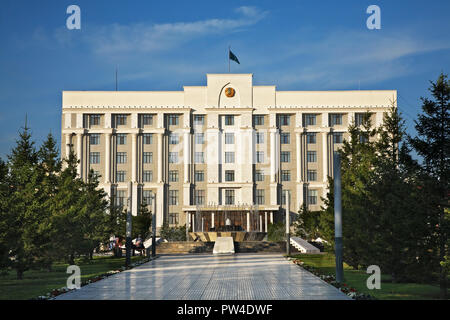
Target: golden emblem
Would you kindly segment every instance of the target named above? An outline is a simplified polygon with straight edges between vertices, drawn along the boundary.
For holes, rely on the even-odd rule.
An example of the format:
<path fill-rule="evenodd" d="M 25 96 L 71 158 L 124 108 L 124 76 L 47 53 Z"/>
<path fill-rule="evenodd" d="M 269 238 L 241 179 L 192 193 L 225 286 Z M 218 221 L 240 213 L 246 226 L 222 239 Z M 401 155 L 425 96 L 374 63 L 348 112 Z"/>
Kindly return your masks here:
<path fill-rule="evenodd" d="M 234 97 L 235 93 L 235 90 L 233 88 L 229 87 L 225 89 L 225 95 L 228 97 Z"/>

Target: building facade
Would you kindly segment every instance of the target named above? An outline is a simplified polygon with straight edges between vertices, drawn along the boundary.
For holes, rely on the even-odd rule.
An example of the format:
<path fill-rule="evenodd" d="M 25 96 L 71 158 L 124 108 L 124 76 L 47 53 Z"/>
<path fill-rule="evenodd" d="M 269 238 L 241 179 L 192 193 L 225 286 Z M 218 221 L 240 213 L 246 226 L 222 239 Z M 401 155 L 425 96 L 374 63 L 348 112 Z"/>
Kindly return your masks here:
<path fill-rule="evenodd" d="M 267 229 L 267 224 L 277 218 L 289 196 L 291 212 L 297 212 L 304 202 L 312 210 L 319 210 L 327 190 L 327 178 L 333 171 L 333 153 L 341 146 L 350 123 L 358 123 L 365 112 L 370 111 L 373 126 L 382 124 L 383 115 L 396 100 L 397 92 L 393 90 L 323 91 L 277 91 L 275 86 L 254 86 L 252 74 L 207 74 L 207 86 L 186 86 L 180 91 L 64 91 L 62 95 L 62 157 L 66 157 L 72 149 L 79 159 L 78 173 L 85 180 L 90 170 L 99 176 L 100 185 L 117 205 L 127 205 L 129 181 L 132 186 L 132 209 L 135 214 L 141 202 L 151 205 L 153 195 L 156 200 L 158 228 L 164 220 L 171 226 L 191 224 L 197 210 L 245 212 L 256 209 L 263 214 L 253 228 Z"/>

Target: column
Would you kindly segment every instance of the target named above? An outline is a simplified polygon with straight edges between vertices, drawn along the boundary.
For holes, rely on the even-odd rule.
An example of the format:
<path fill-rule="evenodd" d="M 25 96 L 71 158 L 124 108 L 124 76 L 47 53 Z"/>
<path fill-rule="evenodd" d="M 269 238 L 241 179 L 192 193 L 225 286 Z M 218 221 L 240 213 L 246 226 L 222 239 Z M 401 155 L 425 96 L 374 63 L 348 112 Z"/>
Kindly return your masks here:
<path fill-rule="evenodd" d="M 65 158 L 69 159 L 68 158 L 70 153 L 71 147 L 71 134 L 66 134 L 65 137 L 66 142 L 64 143 L 66 143 L 65 154 Z"/>
<path fill-rule="evenodd" d="M 158 160 L 157 168 L 158 172 L 157 175 L 158 183 L 160 183 L 163 181 L 162 172 L 163 156 L 163 134 L 161 133 L 157 133 L 158 152 Z"/>
<path fill-rule="evenodd" d="M 259 231 L 262 232 L 263 232 L 262 223 L 263 219 L 262 221 L 262 216 L 263 215 L 259 214 Z"/>
<path fill-rule="evenodd" d="M 297 183 L 301 182 L 302 178 L 301 171 L 301 133 L 297 132 L 296 133 L 296 150 L 297 168 L 297 180 L 296 178 Z"/>
<path fill-rule="evenodd" d="M 251 212 L 247 211 L 247 230 L 245 231 L 250 232 L 250 213 Z"/>
<path fill-rule="evenodd" d="M 77 158 L 79 161 L 79 163 L 77 165 L 77 173 L 79 177 L 81 177 L 82 169 L 82 139 L 83 135 L 82 133 L 78 133 L 77 136 Z"/>
<path fill-rule="evenodd" d="M 328 133 L 326 132 L 322 132 L 322 160 L 323 178 L 323 182 L 327 183 L 328 169 L 328 143 L 327 139 Z"/>
<path fill-rule="evenodd" d="M 111 155 L 111 148 L 110 144 L 111 140 L 111 133 L 106 133 L 105 136 L 105 179 L 105 183 L 110 183 L 110 165 L 111 159 L 110 161 Z"/>
<path fill-rule="evenodd" d="M 214 222 L 215 224 L 214 217 L 215 219 L 214 213 L 213 211 L 211 214 L 211 228 L 214 228 L 215 226 L 215 225 Z"/>
<path fill-rule="evenodd" d="M 132 158 L 131 156 L 132 161 L 131 166 L 132 164 L 132 171 L 131 180 L 132 182 L 136 182 L 137 180 L 136 172 L 137 166 L 137 135 L 136 133 L 132 133 Z"/>
<path fill-rule="evenodd" d="M 271 129 L 270 132 L 270 182 L 273 183 L 275 182 L 276 169 L 276 156 L 277 158 L 276 151 L 277 150 L 276 143 L 277 145 L 276 138 L 276 129 Z"/>
<path fill-rule="evenodd" d="M 273 218 L 273 211 L 270 211 L 270 222 L 272 225 L 274 221 Z"/>
<path fill-rule="evenodd" d="M 190 180 L 189 168 L 190 162 L 191 149 L 190 136 L 190 132 L 189 130 L 185 130 L 183 139 L 184 145 L 183 155 L 184 157 L 184 183 L 188 183 Z"/>
<path fill-rule="evenodd" d="M 265 231 L 267 234 L 268 230 L 268 220 L 267 211 L 264 212 L 265 224 L 264 223 L 265 227 Z"/>

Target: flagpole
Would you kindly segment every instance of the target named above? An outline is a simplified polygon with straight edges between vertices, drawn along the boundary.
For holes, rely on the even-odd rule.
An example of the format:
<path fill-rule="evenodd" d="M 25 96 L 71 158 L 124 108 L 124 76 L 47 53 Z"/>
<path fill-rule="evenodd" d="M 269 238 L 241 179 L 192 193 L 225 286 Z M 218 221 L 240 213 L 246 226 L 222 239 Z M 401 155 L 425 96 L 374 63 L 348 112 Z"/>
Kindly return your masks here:
<path fill-rule="evenodd" d="M 230 72 L 230 53 L 231 47 L 229 46 L 228 60 L 229 64 L 229 74 Z"/>

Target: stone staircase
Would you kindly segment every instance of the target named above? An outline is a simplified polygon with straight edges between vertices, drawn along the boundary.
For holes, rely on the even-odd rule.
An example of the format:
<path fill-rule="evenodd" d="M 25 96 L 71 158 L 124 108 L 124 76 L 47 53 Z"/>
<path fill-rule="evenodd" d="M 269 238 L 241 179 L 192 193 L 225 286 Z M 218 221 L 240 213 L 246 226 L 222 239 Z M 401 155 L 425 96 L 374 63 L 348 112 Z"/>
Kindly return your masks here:
<path fill-rule="evenodd" d="M 290 240 L 290 244 L 300 252 L 303 253 L 309 253 L 313 254 L 320 253 L 320 250 L 316 247 L 312 245 L 305 240 L 298 237 L 291 237 Z"/>

